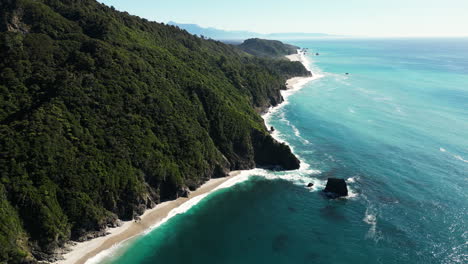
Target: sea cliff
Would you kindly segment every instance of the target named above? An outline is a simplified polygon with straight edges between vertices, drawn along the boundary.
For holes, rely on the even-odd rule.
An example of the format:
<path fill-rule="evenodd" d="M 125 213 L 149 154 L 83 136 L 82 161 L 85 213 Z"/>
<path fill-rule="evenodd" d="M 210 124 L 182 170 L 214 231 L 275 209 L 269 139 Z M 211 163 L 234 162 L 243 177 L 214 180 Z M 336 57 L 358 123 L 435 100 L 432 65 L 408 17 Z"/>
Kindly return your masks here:
<path fill-rule="evenodd" d="M 285 88 L 286 78 L 308 73 L 300 64 L 251 56 L 238 49 L 220 42 L 196 37 L 176 27 L 149 21 L 118 11 L 92 0 L 39 0 L 8 0 L 0 2 L 0 47 L 2 51 L 0 55 L 0 210 L 0 262 L 17 263 L 54 259 L 68 240 L 79 241 L 101 235 L 107 227 L 116 225 L 120 219 L 129 220 L 161 202 L 185 195 L 211 178 L 225 176 L 230 170 L 247 169 L 257 166 L 296 169 L 300 164 L 289 147 L 271 138 L 259 114 L 282 101 L 280 90 Z"/>

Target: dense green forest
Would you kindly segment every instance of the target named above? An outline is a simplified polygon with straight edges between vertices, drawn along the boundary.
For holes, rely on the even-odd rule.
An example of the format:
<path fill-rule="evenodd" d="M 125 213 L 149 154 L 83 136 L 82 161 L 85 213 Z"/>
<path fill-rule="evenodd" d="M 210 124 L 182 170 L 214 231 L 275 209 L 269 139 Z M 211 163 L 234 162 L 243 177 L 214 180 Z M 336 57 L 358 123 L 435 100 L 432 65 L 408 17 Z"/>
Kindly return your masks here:
<path fill-rule="evenodd" d="M 283 43 L 277 40 L 271 40 L 255 38 L 245 40 L 242 44 L 237 46 L 242 50 L 248 53 L 259 57 L 276 58 L 284 58 L 284 56 L 297 53 L 299 47 L 292 45 Z"/>
<path fill-rule="evenodd" d="M 231 170 L 252 168 L 256 166 L 295 169 L 299 167 L 299 162 L 286 145 L 278 143 L 268 134 L 259 113 L 282 101 L 281 92 L 288 77 L 311 74 L 300 63 L 255 57 L 226 44 L 193 36 L 176 27 L 149 21 L 118 11 L 92 0 L 1 0 L 0 8 L 0 263 L 23 263 L 54 258 L 57 249 L 70 240 L 84 240 L 115 224 L 118 218 L 127 220 L 160 202 L 186 194 L 187 189 L 193 190 L 210 178 L 224 176 Z"/>

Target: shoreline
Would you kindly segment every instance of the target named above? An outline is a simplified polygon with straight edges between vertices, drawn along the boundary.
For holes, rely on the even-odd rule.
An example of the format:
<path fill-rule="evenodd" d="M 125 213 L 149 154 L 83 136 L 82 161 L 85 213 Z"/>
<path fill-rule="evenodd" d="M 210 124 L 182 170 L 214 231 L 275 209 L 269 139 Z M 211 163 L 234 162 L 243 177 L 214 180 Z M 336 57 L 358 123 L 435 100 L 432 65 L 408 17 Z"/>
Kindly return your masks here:
<path fill-rule="evenodd" d="M 311 81 L 322 78 L 324 76 L 319 73 L 314 73 L 310 67 L 308 59 L 299 49 L 298 53 L 284 56 L 291 61 L 297 61 L 301 62 L 308 71 L 311 72 L 312 76 L 308 76 L 296 77 L 291 78 L 286 81 L 286 85 L 287 89 L 281 91 L 281 96 L 282 94 L 284 101 L 277 105 L 278 106 L 271 107 L 261 116 L 264 120 L 266 127 L 271 127 L 269 120 L 271 115 L 275 112 L 279 110 L 289 103 L 288 97 L 295 93 L 299 90 L 303 88 L 305 84 L 309 83 Z M 276 130 L 271 134 L 274 139 L 280 142 L 285 143 L 285 141 L 279 136 L 279 132 Z M 303 163 L 301 160 L 301 168 Z"/>
<path fill-rule="evenodd" d="M 154 208 L 146 210 L 144 214 L 140 216 L 142 220 L 137 223 L 132 220 L 123 222 L 121 226 L 107 229 L 108 234 L 104 236 L 99 237 L 83 242 L 76 242 L 67 248 L 68 252 L 62 255 L 63 259 L 52 263 L 55 264 L 73 264 L 96 263 L 104 257 L 108 255 L 108 251 L 112 250 L 126 241 L 149 232 L 163 223 L 176 214 L 183 213 L 211 193 L 219 189 L 229 187 L 248 178 L 248 173 L 246 178 L 239 177 L 243 172 L 249 172 L 250 170 L 230 172 L 228 176 L 222 178 L 210 179 L 194 191 L 190 193 L 188 197 L 181 197 L 174 200 L 164 202 L 157 205 Z M 286 56 L 291 61 L 300 61 L 312 74 L 312 76 L 304 77 L 294 77 L 287 80 L 286 83 L 287 90 L 281 91 L 284 101 L 276 106 L 270 107 L 266 113 L 262 115 L 266 126 L 269 127 L 269 119 L 270 115 L 288 103 L 287 97 L 303 87 L 303 85 L 312 80 L 321 78 L 313 73 L 307 64 L 306 59 L 299 50 L 298 53 Z M 274 132 L 272 135 L 277 141 L 285 142 L 276 136 Z M 232 178 L 242 178 L 230 184 Z"/>
<path fill-rule="evenodd" d="M 197 202 L 212 192 L 218 189 L 225 188 L 221 185 L 227 183 L 229 188 L 228 182 L 233 179 L 238 177 L 242 171 L 231 171 L 228 176 L 221 178 L 210 179 L 194 191 L 190 193 L 188 197 L 180 197 L 174 200 L 164 202 L 156 205 L 154 208 L 146 210 L 144 214 L 140 216 L 142 221 L 136 223 L 132 220 L 123 222 L 121 226 L 107 229 L 108 234 L 104 236 L 99 237 L 83 242 L 76 242 L 67 248 L 68 252 L 62 255 L 63 259 L 52 263 L 55 264 L 82 264 L 87 262 L 108 250 L 125 241 L 146 233 L 148 231 L 153 229 L 162 224 L 171 217 L 181 212 L 173 211 L 190 201 Z"/>
<path fill-rule="evenodd" d="M 322 75 L 312 72 L 312 70 L 309 66 L 308 64 L 309 64 L 308 60 L 305 56 L 301 51 L 298 51 L 298 53 L 285 56 L 285 57 L 291 61 L 297 61 L 301 62 L 308 71 L 311 72 L 312 76 L 302 77 L 294 77 L 287 80 L 286 85 L 288 89 L 282 92 L 292 91 L 291 90 L 295 91 L 301 88 L 307 83 L 313 80 L 318 79 L 322 77 Z"/>

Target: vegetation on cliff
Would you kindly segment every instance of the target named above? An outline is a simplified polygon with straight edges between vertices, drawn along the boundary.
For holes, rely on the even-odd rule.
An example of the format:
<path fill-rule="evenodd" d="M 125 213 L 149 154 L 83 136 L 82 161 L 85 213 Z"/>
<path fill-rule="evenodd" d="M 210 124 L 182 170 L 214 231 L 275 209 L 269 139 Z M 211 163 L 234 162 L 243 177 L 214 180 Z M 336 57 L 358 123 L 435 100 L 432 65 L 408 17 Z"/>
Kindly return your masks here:
<path fill-rule="evenodd" d="M 271 40 L 255 38 L 251 38 L 253 39 L 248 39 L 238 46 L 240 49 L 250 54 L 260 57 L 278 58 L 282 58 L 287 55 L 296 54 L 299 47 L 288 44 L 283 43 L 277 40 Z"/>
<path fill-rule="evenodd" d="M 162 201 L 175 198 L 187 187 L 193 189 L 212 177 L 224 176 L 230 170 L 251 168 L 255 166 L 279 166 L 285 169 L 298 169 L 299 162 L 287 146 L 274 141 L 266 130 L 258 113 L 282 101 L 280 90 L 285 88 L 285 80 L 292 76 L 309 74 L 300 63 L 254 57 L 223 43 L 199 38 L 175 27 L 152 22 L 118 11 L 92 0 L 5 0 L 0 3 L 0 262 L 15 263 L 51 258 L 57 248 L 70 239 L 77 240 L 115 223 L 118 218 L 127 220 Z"/>

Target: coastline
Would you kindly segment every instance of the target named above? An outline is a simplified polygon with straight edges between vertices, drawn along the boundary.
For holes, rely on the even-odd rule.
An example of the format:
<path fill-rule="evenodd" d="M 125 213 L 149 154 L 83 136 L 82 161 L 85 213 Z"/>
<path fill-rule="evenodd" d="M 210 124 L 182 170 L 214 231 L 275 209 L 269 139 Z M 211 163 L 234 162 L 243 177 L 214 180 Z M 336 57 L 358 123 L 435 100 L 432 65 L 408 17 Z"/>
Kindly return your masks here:
<path fill-rule="evenodd" d="M 306 69 L 312 73 L 312 76 L 302 77 L 294 77 L 287 80 L 286 85 L 287 89 L 281 91 L 284 101 L 278 105 L 273 107 L 270 107 L 267 112 L 262 115 L 266 126 L 271 128 L 270 120 L 270 116 L 275 112 L 279 110 L 289 103 L 288 97 L 295 93 L 304 87 L 304 85 L 311 81 L 322 78 L 324 76 L 319 73 L 313 72 L 309 65 L 310 65 L 308 58 L 304 55 L 305 54 L 298 49 L 298 53 L 284 56 L 291 61 L 298 61 L 302 63 Z M 285 141 L 281 137 L 278 130 L 276 130 L 271 134 L 274 139 L 280 142 L 285 143 Z M 301 160 L 301 168 L 304 164 Z"/>
<path fill-rule="evenodd" d="M 107 235 L 82 242 L 77 242 L 67 248 L 68 252 L 62 255 L 64 259 L 54 262 L 54 264 L 74 264 L 97 263 L 112 250 L 125 241 L 146 233 L 152 230 L 162 224 L 174 215 L 185 212 L 209 194 L 219 189 L 229 187 L 248 178 L 250 170 L 232 171 L 228 176 L 221 178 L 211 179 L 189 194 L 189 197 L 181 197 L 175 200 L 168 201 L 158 204 L 154 208 L 146 210 L 139 223 L 132 221 L 125 221 L 121 226 L 107 229 Z M 281 108 L 288 103 L 287 98 L 292 94 L 303 87 L 308 82 L 322 77 L 313 73 L 312 76 L 304 77 L 294 77 L 287 80 L 286 84 L 287 90 L 281 91 L 284 101 L 280 104 L 269 109 L 262 117 L 267 127 L 269 127 L 269 119 L 271 114 Z M 303 53 L 299 52 L 285 57 L 292 61 L 300 61 L 308 70 L 312 72 Z M 272 135 L 277 141 L 284 142 L 275 131 Z M 242 173 L 246 177 L 240 177 Z M 304 164 L 301 161 L 301 168 Z"/>
<path fill-rule="evenodd" d="M 221 178 L 210 179 L 194 191 L 190 193 L 188 197 L 181 197 L 175 200 L 168 201 L 158 204 L 154 208 L 146 210 L 144 214 L 140 216 L 141 222 L 127 221 L 123 222 L 121 226 L 113 228 L 108 228 L 107 235 L 82 242 L 78 242 L 67 249 L 70 251 L 61 256 L 65 259 L 54 262 L 56 264 L 82 264 L 87 262 L 98 255 L 129 239 L 145 233 L 163 223 L 171 217 L 181 212 L 173 212 L 174 210 L 191 201 L 196 203 L 210 193 L 218 189 L 230 186 L 229 182 L 240 175 L 242 171 L 231 171 L 228 176 Z"/>
<path fill-rule="evenodd" d="M 293 90 L 294 91 L 299 89 L 308 82 L 322 77 L 323 76 L 316 73 L 313 73 L 310 67 L 309 68 L 309 63 L 307 59 L 304 54 L 300 51 L 297 52 L 299 53 L 285 56 L 287 58 L 291 61 L 298 61 L 302 63 L 306 69 L 312 73 L 312 76 L 302 77 L 294 77 L 287 80 L 286 85 L 288 89 L 285 91 L 282 93 Z"/>

